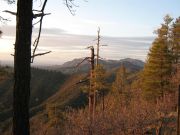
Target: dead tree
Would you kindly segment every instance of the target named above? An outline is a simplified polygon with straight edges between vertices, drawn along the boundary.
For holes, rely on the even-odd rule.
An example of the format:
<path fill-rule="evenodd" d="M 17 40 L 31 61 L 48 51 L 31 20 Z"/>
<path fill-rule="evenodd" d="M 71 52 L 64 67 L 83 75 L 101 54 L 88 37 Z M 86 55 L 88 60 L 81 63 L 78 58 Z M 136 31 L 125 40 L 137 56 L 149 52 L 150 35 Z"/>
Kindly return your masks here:
<path fill-rule="evenodd" d="M 100 28 L 98 28 L 98 36 L 96 40 L 97 40 L 97 52 L 96 56 L 95 53 L 94 46 L 90 46 L 86 48 L 91 50 L 91 56 L 89 57 L 84 58 L 76 67 L 77 67 L 85 61 L 88 60 L 90 63 L 90 79 L 85 79 L 83 82 L 82 80 L 79 82 L 77 84 L 85 82 L 88 80 L 90 81 L 88 96 L 88 101 L 89 101 L 88 105 L 89 109 L 89 118 L 90 122 L 89 129 L 88 131 L 89 135 L 92 135 L 93 134 L 92 127 L 94 124 L 95 115 L 96 105 L 97 100 L 96 97 L 96 90 L 95 88 L 96 82 L 94 82 L 96 76 L 94 72 L 95 66 L 95 55 L 96 57 L 96 66 L 98 66 L 99 62 L 99 57 L 100 59 L 99 52 L 100 49 L 98 48 L 101 46 L 107 46 L 105 45 L 100 45 Z M 104 107 L 104 97 L 103 98 L 103 109 Z M 104 96 L 104 92 L 103 95 Z"/>
<path fill-rule="evenodd" d="M 100 57 L 99 52 L 100 51 L 100 46 L 107 46 L 107 45 L 102 45 L 100 43 L 101 36 L 100 36 L 100 27 L 98 27 L 98 31 L 97 31 L 97 39 L 96 40 L 97 40 L 97 44 L 96 45 L 97 45 L 96 66 L 98 66 L 99 65 L 99 60 L 101 57 Z M 104 95 L 105 95 L 104 90 L 102 91 L 102 97 L 103 99 L 102 100 L 103 100 L 103 105 L 102 105 L 103 113 L 105 108 L 105 105 L 104 105 L 105 103 L 104 103 Z M 98 90 L 97 90 L 98 91 Z M 104 114 L 104 113 L 103 114 Z"/>
<path fill-rule="evenodd" d="M 88 99 L 89 114 L 89 118 L 90 122 L 88 129 L 88 134 L 91 135 L 93 134 L 92 128 L 94 121 L 95 111 L 96 97 L 95 99 L 96 95 L 96 92 L 94 88 L 94 84 L 93 79 L 94 81 L 94 74 L 95 62 L 95 58 L 94 47 L 92 46 L 90 46 L 86 48 L 91 50 L 91 56 L 89 57 L 84 58 L 81 62 L 77 64 L 76 68 L 85 61 L 89 61 L 90 63 L 90 72 L 88 76 L 89 76 L 89 79 L 81 80 L 79 80 L 81 81 L 75 84 L 83 83 L 87 81 L 89 81 Z"/>
<path fill-rule="evenodd" d="M 91 55 L 90 62 L 91 66 L 90 75 L 90 83 L 89 98 L 89 105 L 90 119 L 92 119 L 92 123 L 94 121 L 95 109 L 95 101 L 96 103 L 95 97 L 96 93 L 95 95 L 94 85 L 94 81 L 93 83 L 92 81 L 94 77 L 94 68 L 95 66 L 94 67 L 95 63 L 94 59 L 95 61 L 94 47 L 92 46 L 90 47 L 91 51 Z"/>
<path fill-rule="evenodd" d="M 100 28 L 99 26 L 97 33 L 98 33 L 97 42 L 97 54 L 96 63 L 96 67 L 99 63 L 99 54 L 100 40 Z"/>
<path fill-rule="evenodd" d="M 89 130 L 89 135 L 92 135 L 93 133 L 92 129 L 94 128 L 92 128 L 94 125 L 95 112 L 96 98 L 96 92 L 94 88 L 94 83 L 93 81 L 95 76 L 94 76 L 95 60 L 94 48 L 93 46 L 89 46 L 91 47 L 87 47 L 91 50 L 90 65 L 91 63 L 90 78 L 90 82 L 89 97 L 88 95 L 89 101 L 89 117 L 90 121 Z"/>

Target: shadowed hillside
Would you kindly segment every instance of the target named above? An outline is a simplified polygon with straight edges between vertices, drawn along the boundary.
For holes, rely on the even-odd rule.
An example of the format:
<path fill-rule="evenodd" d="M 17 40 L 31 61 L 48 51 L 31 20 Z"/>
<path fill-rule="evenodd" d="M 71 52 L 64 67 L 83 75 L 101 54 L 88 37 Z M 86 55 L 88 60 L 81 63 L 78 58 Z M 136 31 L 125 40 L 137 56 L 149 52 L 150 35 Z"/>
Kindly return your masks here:
<path fill-rule="evenodd" d="M 40 104 L 49 97 L 53 95 L 59 88 L 64 82 L 66 79 L 68 77 L 60 72 L 59 72 L 44 70 L 33 68 L 32 69 L 32 73 L 31 78 L 32 76 L 31 87 L 31 95 L 30 106 L 31 108 L 36 106 Z M 5 77 L 7 78 L 0 81 L 0 121 L 4 120 L 9 117 L 11 116 L 12 109 L 13 89 L 13 76 L 11 72 L 11 75 Z"/>

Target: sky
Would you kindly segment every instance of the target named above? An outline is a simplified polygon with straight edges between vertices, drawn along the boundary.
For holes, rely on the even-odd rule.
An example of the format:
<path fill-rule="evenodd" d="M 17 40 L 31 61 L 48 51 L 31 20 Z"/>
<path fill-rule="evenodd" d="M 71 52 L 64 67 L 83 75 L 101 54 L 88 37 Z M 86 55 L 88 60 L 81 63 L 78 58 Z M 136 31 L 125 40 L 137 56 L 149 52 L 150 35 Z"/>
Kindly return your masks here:
<path fill-rule="evenodd" d="M 45 29 L 40 44 L 41 48 L 38 50 L 46 50 L 50 49 L 56 51 L 43 58 L 38 58 L 37 63 L 47 63 L 47 57 L 52 64 L 56 64 L 58 59 L 62 63 L 75 57 L 80 57 L 87 54 L 87 50 L 81 52 L 86 52 L 79 54 L 77 48 L 80 47 L 79 49 L 83 49 L 89 44 L 95 44 L 93 41 L 97 32 L 97 28 L 101 27 L 102 42 L 109 45 L 107 48 L 102 48 L 105 50 L 112 50 L 101 54 L 110 59 L 119 59 L 123 57 L 131 57 L 140 59 L 145 60 L 150 46 L 153 40 L 153 31 L 157 29 L 163 21 L 163 17 L 167 14 L 170 14 L 173 18 L 177 18 L 180 14 L 180 7 L 179 9 L 180 1 L 178 0 L 110 0 L 88 0 L 88 2 L 84 0 L 75 0 L 75 4 L 79 7 L 73 7 L 74 11 L 76 9 L 75 16 L 72 16 L 65 5 L 63 0 L 48 0 L 46 10 L 47 13 L 51 13 L 51 15 L 44 17 L 43 28 Z M 0 27 L 4 32 L 3 36 L 0 40 L 0 61 L 6 61 L 13 59 L 6 54 L 13 53 L 14 33 L 15 19 L 16 18 L 1 12 L 6 9 L 9 10 L 16 11 L 16 5 L 8 5 L 2 0 L 0 2 L 0 15 L 10 19 L 12 21 L 5 23 L 1 23 Z M 40 0 L 34 0 L 34 9 L 39 9 L 42 4 L 41 4 Z M 77 52 L 70 48 L 76 47 Z M 116 50 L 118 45 L 118 51 Z M 128 49 L 129 46 L 132 49 Z M 134 37 L 139 37 L 135 39 Z M 65 55 L 70 54 L 72 55 Z"/>

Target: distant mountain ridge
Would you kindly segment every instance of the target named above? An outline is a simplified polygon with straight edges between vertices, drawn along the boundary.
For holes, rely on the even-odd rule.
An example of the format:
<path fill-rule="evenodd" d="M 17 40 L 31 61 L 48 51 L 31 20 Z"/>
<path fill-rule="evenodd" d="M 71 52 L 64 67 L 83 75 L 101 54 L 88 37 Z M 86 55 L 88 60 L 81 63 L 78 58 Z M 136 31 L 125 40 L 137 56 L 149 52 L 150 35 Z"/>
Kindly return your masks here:
<path fill-rule="evenodd" d="M 127 59 L 115 60 L 99 60 L 99 63 L 103 65 L 106 70 L 113 70 L 118 68 L 122 65 L 123 65 L 128 69 L 134 71 L 141 70 L 144 66 L 144 62 L 140 60 L 129 58 L 125 58 Z M 90 67 L 88 62 L 86 61 L 83 62 L 80 66 L 76 67 L 84 58 L 77 58 L 70 61 L 63 63 L 65 64 L 52 66 L 47 67 L 43 67 L 43 68 L 51 70 L 60 71 L 63 73 L 68 74 L 70 74 L 80 72 L 88 72 Z"/>

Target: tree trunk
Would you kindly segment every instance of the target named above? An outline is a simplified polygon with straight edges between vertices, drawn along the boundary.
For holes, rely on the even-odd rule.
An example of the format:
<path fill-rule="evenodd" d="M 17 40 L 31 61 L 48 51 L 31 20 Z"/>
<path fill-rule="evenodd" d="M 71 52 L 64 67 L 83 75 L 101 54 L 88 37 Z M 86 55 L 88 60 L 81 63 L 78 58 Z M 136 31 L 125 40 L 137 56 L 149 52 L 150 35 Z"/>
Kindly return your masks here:
<path fill-rule="evenodd" d="M 33 3 L 32 0 L 18 0 L 17 4 L 16 29 L 16 39 L 15 46 L 14 67 L 14 79 L 15 79 L 13 95 L 13 135 L 29 135 L 29 109 L 30 89 L 30 77 L 31 71 L 30 67 L 31 59 L 31 46 L 32 26 L 32 7 Z"/>
<path fill-rule="evenodd" d="M 177 113 L 178 113 L 177 120 L 177 135 L 180 135 L 180 86 L 179 84 L 178 93 L 178 100 Z"/>

